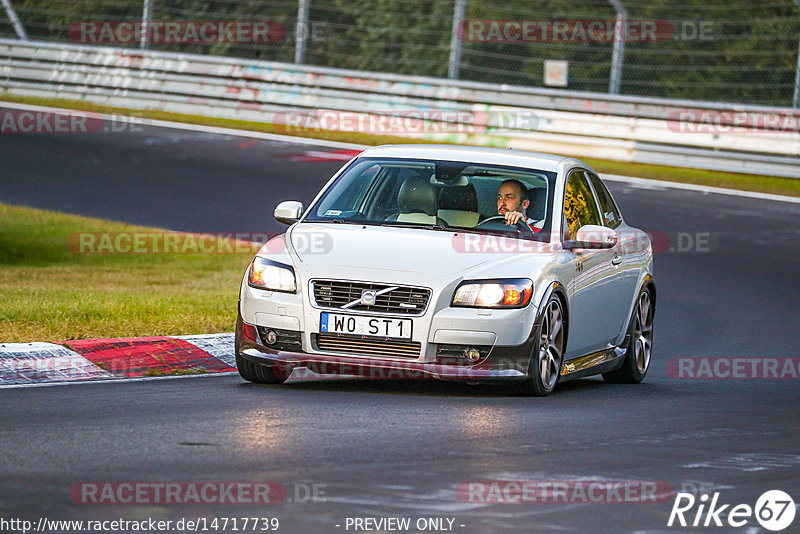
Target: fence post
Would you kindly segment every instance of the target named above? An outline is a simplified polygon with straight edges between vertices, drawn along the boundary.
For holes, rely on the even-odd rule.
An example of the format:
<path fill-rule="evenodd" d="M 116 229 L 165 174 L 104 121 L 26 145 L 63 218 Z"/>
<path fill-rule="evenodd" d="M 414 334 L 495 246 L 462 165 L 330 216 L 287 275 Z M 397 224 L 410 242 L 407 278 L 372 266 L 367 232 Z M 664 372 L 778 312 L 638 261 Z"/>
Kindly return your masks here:
<path fill-rule="evenodd" d="M 143 0 L 143 6 L 142 23 L 140 41 L 140 49 L 145 49 L 149 48 L 150 42 L 150 28 L 152 20 L 152 0 Z"/>
<path fill-rule="evenodd" d="M 5 8 L 8 17 L 13 26 L 18 38 L 25 41 L 29 40 L 28 36 L 25 30 L 15 12 L 9 0 L 0 0 Z"/>
<path fill-rule="evenodd" d="M 800 43 L 798 46 L 798 53 L 796 71 L 794 90 L 793 99 L 793 108 L 800 108 Z M 800 11 L 800 0 L 795 0 L 795 1 Z"/>
<path fill-rule="evenodd" d="M 459 35 L 459 30 L 464 18 L 465 12 L 466 0 L 455 0 L 451 38 L 448 74 L 448 79 L 458 79 L 459 75 L 459 69 L 461 53 L 461 39 Z"/>
<path fill-rule="evenodd" d="M 616 19 L 614 35 L 612 60 L 609 87 L 609 94 L 618 94 L 620 89 L 624 59 L 625 39 L 628 13 L 621 0 L 608 0 L 616 12 Z"/>
<path fill-rule="evenodd" d="M 307 36 L 308 34 L 308 22 L 309 0 L 298 0 L 298 11 L 296 29 L 295 64 L 303 64 L 305 61 Z"/>
<path fill-rule="evenodd" d="M 800 44 L 798 47 L 798 54 L 795 79 L 792 108 L 800 108 Z"/>

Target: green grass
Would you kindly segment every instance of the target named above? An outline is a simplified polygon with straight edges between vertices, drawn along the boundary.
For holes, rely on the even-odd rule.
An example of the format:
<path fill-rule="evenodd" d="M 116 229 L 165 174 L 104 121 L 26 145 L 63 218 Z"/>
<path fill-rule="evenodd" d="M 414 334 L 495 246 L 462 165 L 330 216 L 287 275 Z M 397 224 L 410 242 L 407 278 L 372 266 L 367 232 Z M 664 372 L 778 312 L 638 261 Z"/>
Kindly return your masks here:
<path fill-rule="evenodd" d="M 85 338 L 176 335 L 234 331 L 238 291 L 242 276 L 255 251 L 242 244 L 231 253 L 168 253 L 88 254 L 75 252 L 76 234 L 84 232 L 126 232 L 158 233 L 162 230 L 0 204 L 0 342 L 61 341 Z"/>
<path fill-rule="evenodd" d="M 14 96 L 0 93 L 0 101 L 17 102 L 38 105 L 122 115 L 153 119 L 223 127 L 262 132 L 292 135 L 366 145 L 416 143 L 434 142 L 419 139 L 348 132 L 306 130 L 301 132 L 297 131 L 287 131 L 286 127 L 279 125 L 174 113 L 153 110 L 145 111 L 95 105 L 90 103 L 78 101 Z M 800 179 L 787 178 L 666 166 L 614 161 L 582 157 L 581 154 L 568 154 L 585 161 L 595 168 L 598 172 L 719 187 L 792 196 L 800 196 Z"/>

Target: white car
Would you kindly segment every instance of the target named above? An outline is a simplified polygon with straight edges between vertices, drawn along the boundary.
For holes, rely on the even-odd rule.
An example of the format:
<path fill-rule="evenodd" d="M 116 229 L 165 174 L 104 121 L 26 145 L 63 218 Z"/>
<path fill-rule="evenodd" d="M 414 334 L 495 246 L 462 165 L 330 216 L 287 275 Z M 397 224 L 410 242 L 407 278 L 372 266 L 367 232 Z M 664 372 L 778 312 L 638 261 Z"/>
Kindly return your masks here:
<path fill-rule="evenodd" d="M 281 384 L 299 367 L 321 374 L 340 374 L 378 378 L 439 378 L 481 383 L 505 383 L 521 394 L 548 395 L 558 382 L 601 373 L 607 381 L 637 383 L 645 377 L 651 359 L 656 292 L 652 271 L 652 247 L 647 234 L 627 225 L 605 185 L 588 165 L 572 158 L 516 150 L 432 145 L 402 145 L 373 147 L 353 159 L 332 177 L 306 210 L 298 201 L 281 202 L 275 210 L 277 220 L 291 225 L 286 233 L 265 243 L 245 273 L 240 292 L 235 348 L 238 370 L 245 381 Z M 514 211 L 524 215 L 516 223 L 507 213 Z"/>

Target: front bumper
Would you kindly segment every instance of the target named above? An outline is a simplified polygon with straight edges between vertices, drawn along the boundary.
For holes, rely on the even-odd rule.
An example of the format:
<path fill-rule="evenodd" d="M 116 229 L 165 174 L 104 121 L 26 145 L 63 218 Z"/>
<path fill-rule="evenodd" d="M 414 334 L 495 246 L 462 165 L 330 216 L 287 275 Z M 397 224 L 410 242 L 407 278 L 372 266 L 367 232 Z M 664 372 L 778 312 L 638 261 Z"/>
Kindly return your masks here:
<path fill-rule="evenodd" d="M 402 360 L 395 358 L 383 358 L 379 356 L 356 356 L 329 354 L 316 354 L 300 351 L 278 350 L 265 346 L 254 325 L 249 325 L 257 335 L 250 337 L 243 333 L 245 324 L 240 313 L 237 320 L 236 351 L 239 356 L 253 363 L 271 366 L 274 373 L 287 378 L 295 369 L 305 369 L 319 375 L 334 374 L 379 379 L 439 379 L 486 383 L 499 382 L 514 383 L 526 379 L 529 359 L 534 340 L 532 331 L 523 344 L 515 346 L 491 346 L 487 355 L 474 365 L 467 364 L 463 361 L 453 364 L 436 361 Z"/>

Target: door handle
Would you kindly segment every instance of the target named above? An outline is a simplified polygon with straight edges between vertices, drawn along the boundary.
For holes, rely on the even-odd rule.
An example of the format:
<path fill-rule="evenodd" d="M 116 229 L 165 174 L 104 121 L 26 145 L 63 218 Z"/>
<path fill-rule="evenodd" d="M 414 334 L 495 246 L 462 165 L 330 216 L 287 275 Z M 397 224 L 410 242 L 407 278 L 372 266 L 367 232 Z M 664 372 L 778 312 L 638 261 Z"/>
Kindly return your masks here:
<path fill-rule="evenodd" d="M 617 253 L 615 253 L 611 261 L 612 265 L 618 265 L 623 261 L 623 257 Z"/>

